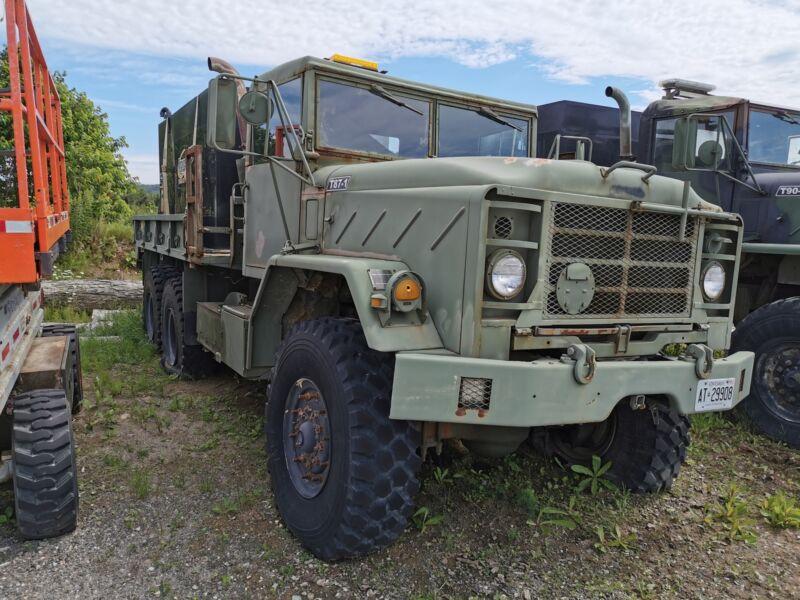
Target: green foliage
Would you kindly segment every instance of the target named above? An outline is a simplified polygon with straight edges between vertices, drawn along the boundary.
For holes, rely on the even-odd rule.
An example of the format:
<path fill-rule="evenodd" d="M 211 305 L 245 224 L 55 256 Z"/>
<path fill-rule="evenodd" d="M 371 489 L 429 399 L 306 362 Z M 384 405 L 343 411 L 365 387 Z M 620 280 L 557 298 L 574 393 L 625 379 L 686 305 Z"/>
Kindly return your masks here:
<path fill-rule="evenodd" d="M 0 515 L 0 525 L 6 524 L 12 522 L 14 513 L 14 508 L 10 505 L 5 507 L 4 511 Z"/>
<path fill-rule="evenodd" d="M 433 515 L 428 507 L 423 506 L 418 509 L 411 518 L 415 526 L 419 529 L 421 533 L 425 532 L 426 528 L 432 526 L 440 524 L 443 520 L 443 515 Z"/>
<path fill-rule="evenodd" d="M 131 474 L 130 483 L 131 488 L 135 496 L 140 499 L 146 499 L 151 493 L 150 473 L 144 469 L 136 469 Z"/>
<path fill-rule="evenodd" d="M 545 527 L 562 527 L 571 530 L 575 529 L 582 523 L 583 518 L 580 512 L 576 507 L 576 496 L 571 496 L 566 508 L 562 508 L 547 506 L 541 508 L 537 520 L 539 524 Z"/>
<path fill-rule="evenodd" d="M 732 484 L 721 498 L 717 505 L 713 507 L 704 520 L 708 523 L 719 523 L 726 532 L 726 537 L 731 541 L 744 541 L 748 543 L 754 543 L 758 537 L 752 527 L 754 523 L 750 517 L 747 503 L 738 486 Z"/>
<path fill-rule="evenodd" d="M 581 493 L 588 489 L 593 496 L 598 494 L 601 488 L 603 488 L 614 491 L 618 488 L 610 481 L 605 479 L 605 475 L 612 466 L 611 461 L 603 464 L 601 457 L 594 455 L 592 459 L 591 467 L 576 464 L 571 466 L 571 470 L 576 474 L 584 476 L 578 483 L 576 487 L 576 492 Z"/>
<path fill-rule="evenodd" d="M 594 543 L 594 548 L 601 553 L 605 553 L 612 549 L 631 550 L 637 540 L 636 534 L 631 532 L 625 534 L 618 525 L 614 525 L 613 528 L 609 528 L 609 532 L 607 536 L 605 526 L 599 525 L 595 529 L 595 533 L 598 541 Z"/>
<path fill-rule="evenodd" d="M 87 323 L 91 321 L 91 315 L 88 311 L 78 310 L 71 306 L 56 306 L 46 305 L 44 318 L 46 322 L 53 323 Z"/>
<path fill-rule="evenodd" d="M 768 523 L 774 527 L 781 528 L 800 528 L 800 506 L 798 506 L 796 499 L 786 495 L 782 490 L 775 494 L 767 497 L 762 503 L 761 508 L 761 513 L 766 519 Z"/>

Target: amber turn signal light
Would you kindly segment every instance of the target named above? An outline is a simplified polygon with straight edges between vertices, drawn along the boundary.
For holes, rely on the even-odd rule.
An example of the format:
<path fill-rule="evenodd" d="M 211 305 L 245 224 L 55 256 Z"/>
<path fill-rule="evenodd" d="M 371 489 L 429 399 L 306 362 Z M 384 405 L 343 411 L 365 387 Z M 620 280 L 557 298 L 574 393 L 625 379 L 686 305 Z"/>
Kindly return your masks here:
<path fill-rule="evenodd" d="M 421 287 L 417 280 L 411 277 L 406 277 L 397 282 L 394 288 L 394 297 L 396 301 L 401 302 L 415 301 L 421 297 Z"/>

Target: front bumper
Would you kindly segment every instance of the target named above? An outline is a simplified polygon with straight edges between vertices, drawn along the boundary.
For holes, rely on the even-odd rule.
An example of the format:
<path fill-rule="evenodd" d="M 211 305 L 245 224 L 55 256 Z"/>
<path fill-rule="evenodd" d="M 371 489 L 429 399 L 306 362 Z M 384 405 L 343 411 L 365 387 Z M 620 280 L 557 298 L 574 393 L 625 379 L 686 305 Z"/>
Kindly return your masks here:
<path fill-rule="evenodd" d="M 578 384 L 573 376 L 573 365 L 554 359 L 544 359 L 528 362 L 465 358 L 452 355 L 440 355 L 417 352 L 400 352 L 396 357 L 390 417 L 394 419 L 520 427 L 530 427 L 595 422 L 605 420 L 619 401 L 629 396 L 640 395 L 663 395 L 682 414 L 694 413 L 698 378 L 692 360 L 624 361 L 598 362 L 594 376 L 588 384 Z M 754 356 L 752 352 L 738 352 L 728 357 L 715 360 L 709 378 L 735 378 L 735 405 L 749 394 Z M 477 383 L 486 394 L 480 407 L 463 403 L 463 391 Z"/>

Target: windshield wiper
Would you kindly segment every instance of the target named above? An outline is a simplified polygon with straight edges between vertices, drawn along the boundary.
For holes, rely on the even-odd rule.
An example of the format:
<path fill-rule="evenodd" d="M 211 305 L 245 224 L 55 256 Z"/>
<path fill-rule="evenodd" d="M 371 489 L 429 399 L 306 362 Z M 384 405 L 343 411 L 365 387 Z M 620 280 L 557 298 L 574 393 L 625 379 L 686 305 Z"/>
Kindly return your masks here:
<path fill-rule="evenodd" d="M 425 116 L 423 112 L 409 105 L 391 94 L 379 85 L 371 85 L 369 89 L 371 93 L 388 101 L 396 105 L 407 109 L 421 116 Z"/>
<path fill-rule="evenodd" d="M 800 125 L 800 121 L 798 121 L 791 116 L 785 111 L 780 111 L 773 113 L 773 117 L 774 116 L 785 122 L 796 125 Z"/>
<path fill-rule="evenodd" d="M 495 122 L 509 127 L 519 132 L 522 132 L 522 129 L 516 126 L 507 120 L 503 118 L 496 113 L 492 110 L 486 107 L 480 107 L 477 112 L 481 115 Z"/>

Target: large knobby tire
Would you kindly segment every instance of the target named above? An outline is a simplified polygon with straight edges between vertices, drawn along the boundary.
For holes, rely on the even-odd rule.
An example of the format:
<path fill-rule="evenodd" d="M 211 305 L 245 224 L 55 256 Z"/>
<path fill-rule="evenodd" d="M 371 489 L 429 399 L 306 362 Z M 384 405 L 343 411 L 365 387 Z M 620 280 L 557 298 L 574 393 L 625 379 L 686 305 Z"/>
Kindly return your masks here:
<path fill-rule="evenodd" d="M 599 456 L 604 464 L 611 461 L 611 467 L 604 476 L 619 487 L 638 493 L 654 493 L 669 489 L 684 463 L 689 442 L 689 420 L 658 400 L 648 399 L 645 408 L 633 409 L 628 401 L 620 402 L 608 419 L 600 423 L 556 427 L 535 431 L 533 438 L 537 446 L 547 454 L 555 456 L 566 465 L 581 464 L 590 468 L 593 456 Z"/>
<path fill-rule="evenodd" d="M 201 345 L 186 345 L 185 340 L 185 320 L 183 308 L 182 279 L 179 275 L 168 280 L 164 285 L 161 307 L 161 363 L 164 370 L 170 374 L 183 378 L 197 378 L 211 374 L 217 370 L 218 366 L 209 353 L 204 350 Z"/>
<path fill-rule="evenodd" d="M 72 381 L 72 397 L 70 401 L 71 410 L 72 414 L 77 414 L 82 409 L 83 392 L 81 362 L 79 337 L 77 329 L 74 325 L 68 324 L 51 324 L 43 327 L 41 337 L 64 336 L 69 337 L 69 350 L 72 360 L 72 367 L 71 371 Z"/>
<path fill-rule="evenodd" d="M 795 297 L 777 301 L 761 307 L 749 315 L 738 324 L 732 339 L 733 351 L 747 350 L 756 353 L 750 393 L 748 397 L 737 406 L 735 413 L 756 430 L 775 440 L 783 442 L 794 448 L 800 448 L 800 298 Z"/>
<path fill-rule="evenodd" d="M 20 534 L 27 539 L 41 539 L 61 535 L 74 530 L 77 522 L 78 500 L 77 471 L 69 407 L 64 389 L 43 389 L 16 395 L 13 400 L 12 454 L 14 465 L 13 480 L 16 520 Z"/>
<path fill-rule="evenodd" d="M 393 364 L 392 356 L 373 351 L 367 345 L 359 323 L 348 319 L 325 318 L 300 323 L 293 328 L 279 350 L 266 407 L 266 424 L 268 464 L 277 506 L 289 529 L 316 556 L 325 560 L 336 560 L 368 554 L 392 543 L 403 531 L 414 508 L 414 497 L 420 487 L 417 476 L 421 461 L 418 451 L 420 434 L 410 422 L 389 419 Z"/>
<path fill-rule="evenodd" d="M 163 293 L 164 287 L 167 281 L 180 276 L 179 270 L 169 265 L 158 265 L 143 271 L 143 291 L 142 316 L 144 329 L 148 340 L 160 350 L 162 333 L 161 322 L 161 316 Z"/>

